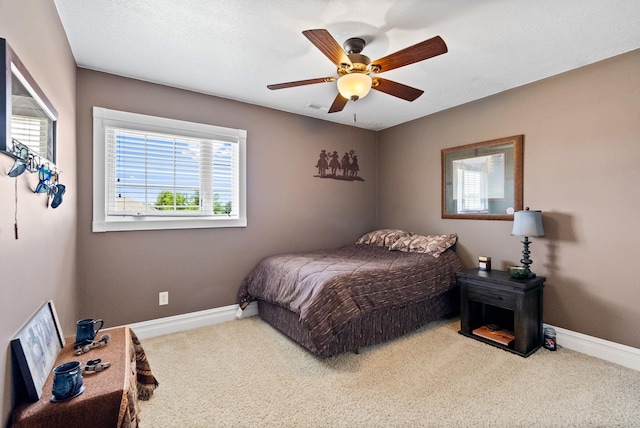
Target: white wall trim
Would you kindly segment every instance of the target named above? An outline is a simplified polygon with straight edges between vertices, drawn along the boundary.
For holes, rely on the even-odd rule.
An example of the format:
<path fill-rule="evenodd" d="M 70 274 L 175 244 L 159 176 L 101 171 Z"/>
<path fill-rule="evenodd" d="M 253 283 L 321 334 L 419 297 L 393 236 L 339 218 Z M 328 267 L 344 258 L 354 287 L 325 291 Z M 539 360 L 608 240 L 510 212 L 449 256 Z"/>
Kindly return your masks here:
<path fill-rule="evenodd" d="M 551 327 L 555 329 L 556 333 L 556 341 L 559 346 L 624 366 L 635 370 L 640 371 L 640 349 L 635 348 L 565 329 L 550 325 L 544 324 L 545 327 Z"/>
<path fill-rule="evenodd" d="M 544 327 L 553 327 L 556 332 L 556 342 L 560 346 L 636 370 L 640 372 L 640 349 L 634 348 L 558 327 L 544 323 Z M 237 304 L 223 307 L 135 323 L 128 325 L 140 339 L 153 337 L 212 325 L 237 319 L 239 307 Z M 256 302 L 252 302 L 241 314 L 242 318 L 258 315 L 258 307 Z"/>
<path fill-rule="evenodd" d="M 136 334 L 141 339 L 148 338 L 212 325 L 228 321 L 236 320 L 239 306 L 236 304 L 223 307 L 178 315 L 135 323 L 128 325 Z M 241 318 L 258 315 L 258 307 L 256 302 L 252 302 L 242 313 Z"/>

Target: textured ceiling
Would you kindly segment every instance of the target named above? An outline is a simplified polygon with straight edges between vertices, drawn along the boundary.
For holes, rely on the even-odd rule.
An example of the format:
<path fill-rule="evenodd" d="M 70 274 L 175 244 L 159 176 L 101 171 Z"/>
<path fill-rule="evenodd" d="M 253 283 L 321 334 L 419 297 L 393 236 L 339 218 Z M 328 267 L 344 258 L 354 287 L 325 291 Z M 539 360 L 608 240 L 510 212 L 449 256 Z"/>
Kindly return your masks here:
<path fill-rule="evenodd" d="M 640 48 L 640 0 L 536 0 L 277 0 L 54 0 L 78 66 L 204 93 L 373 130 L 380 130 L 623 53 Z M 324 83 L 272 91 L 265 87 L 270 84 L 336 75 L 335 66 L 300 33 L 304 30 L 326 28 L 341 45 L 349 37 L 360 37 L 368 41 L 363 54 L 376 59 L 437 35 L 444 39 L 450 51 L 446 54 L 379 75 L 425 91 L 415 102 L 408 102 L 377 91 L 356 102 L 349 102 L 342 112 L 329 114 L 327 110 L 337 93 L 336 83 Z"/>

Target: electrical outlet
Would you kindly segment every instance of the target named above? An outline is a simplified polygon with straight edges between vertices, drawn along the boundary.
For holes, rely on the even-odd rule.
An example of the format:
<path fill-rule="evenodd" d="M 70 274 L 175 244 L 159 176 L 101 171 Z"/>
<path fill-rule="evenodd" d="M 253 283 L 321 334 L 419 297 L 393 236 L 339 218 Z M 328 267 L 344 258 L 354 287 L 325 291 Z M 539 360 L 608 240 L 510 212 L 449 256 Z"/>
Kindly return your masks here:
<path fill-rule="evenodd" d="M 166 292 L 160 292 L 159 295 L 159 305 L 168 305 L 169 301 L 169 296 L 168 291 L 164 291 Z"/>

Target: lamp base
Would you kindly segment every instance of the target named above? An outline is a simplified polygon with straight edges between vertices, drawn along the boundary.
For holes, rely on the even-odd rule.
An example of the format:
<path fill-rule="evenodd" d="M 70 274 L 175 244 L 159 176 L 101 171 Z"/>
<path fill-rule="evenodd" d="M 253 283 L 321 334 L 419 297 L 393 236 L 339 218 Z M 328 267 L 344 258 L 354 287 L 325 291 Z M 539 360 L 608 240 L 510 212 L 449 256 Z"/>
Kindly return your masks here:
<path fill-rule="evenodd" d="M 532 272 L 529 267 L 532 263 L 532 261 L 529 257 L 530 252 L 529 251 L 529 246 L 530 242 L 526 236 L 525 236 L 523 241 L 521 241 L 523 245 L 523 258 L 519 261 L 522 263 L 522 267 L 526 269 L 526 277 L 530 279 L 536 277 L 536 274 Z"/>

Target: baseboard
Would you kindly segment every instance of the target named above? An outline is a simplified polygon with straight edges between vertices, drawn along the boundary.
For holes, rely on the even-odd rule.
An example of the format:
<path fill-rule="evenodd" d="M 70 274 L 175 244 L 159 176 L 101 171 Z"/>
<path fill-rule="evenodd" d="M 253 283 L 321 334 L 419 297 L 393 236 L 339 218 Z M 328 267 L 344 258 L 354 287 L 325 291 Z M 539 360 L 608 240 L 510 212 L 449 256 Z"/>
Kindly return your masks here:
<path fill-rule="evenodd" d="M 238 304 L 206 310 L 173 316 L 135 323 L 128 325 L 140 339 L 148 338 L 212 325 L 237 319 L 236 314 L 239 308 Z M 242 313 L 242 318 L 253 316 L 258 314 L 258 307 L 256 302 L 252 302 Z"/>
<path fill-rule="evenodd" d="M 608 341 L 544 323 L 544 327 L 553 327 L 556 332 L 556 342 L 560 346 L 636 370 L 640 372 L 640 349 L 635 348 Z M 135 323 L 129 325 L 139 338 L 143 339 L 216 324 L 237 319 L 236 314 L 238 310 L 238 305 L 230 305 L 228 306 Z M 258 307 L 256 302 L 252 302 L 242 313 L 242 318 L 258 315 Z"/>
<path fill-rule="evenodd" d="M 555 328 L 556 334 L 556 341 L 558 345 L 566 348 L 598 358 L 624 366 L 635 370 L 640 371 L 640 349 L 635 348 L 572 331 L 546 324 L 543 326 Z"/>

